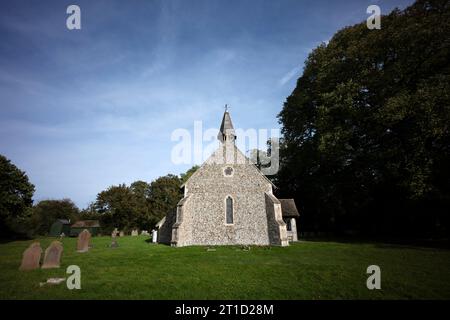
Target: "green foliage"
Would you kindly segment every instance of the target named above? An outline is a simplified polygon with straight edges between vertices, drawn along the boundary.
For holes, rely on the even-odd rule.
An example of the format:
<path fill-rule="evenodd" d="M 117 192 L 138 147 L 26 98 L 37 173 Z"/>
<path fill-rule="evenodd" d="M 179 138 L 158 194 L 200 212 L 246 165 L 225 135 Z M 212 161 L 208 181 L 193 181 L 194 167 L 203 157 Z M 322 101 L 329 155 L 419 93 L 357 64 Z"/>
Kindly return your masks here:
<path fill-rule="evenodd" d="M 109 233 L 115 228 L 128 232 L 133 229 L 137 228 L 143 230 L 151 230 L 157 222 L 165 216 L 171 210 L 175 210 L 177 203 L 182 197 L 182 192 L 180 188 L 182 181 L 178 176 L 170 174 L 159 178 L 150 183 L 143 181 L 139 181 L 133 182 L 129 187 L 124 184 L 116 186 L 112 186 L 98 194 L 95 202 L 86 209 L 82 211 L 82 216 L 95 217 L 99 218 L 102 228 L 102 232 Z M 191 173 L 187 172 L 184 176 Z"/>
<path fill-rule="evenodd" d="M 308 56 L 303 74 L 298 80 L 296 88 L 287 99 L 279 116 L 284 137 L 280 170 L 275 182 L 285 196 L 295 196 L 302 209 L 302 229 L 343 231 L 356 230 L 373 233 L 436 235 L 440 231 L 449 231 L 450 223 L 447 211 L 450 204 L 450 137 L 448 125 L 450 121 L 450 47 L 450 9 L 448 1 L 429 1 L 421 0 L 403 11 L 396 10 L 382 18 L 382 29 L 369 31 L 365 22 L 339 31 L 327 45 L 322 44 Z"/>
<path fill-rule="evenodd" d="M 169 212 L 176 209 L 176 205 L 183 196 L 182 191 L 180 188 L 182 181 L 178 176 L 170 174 L 166 175 L 167 176 L 160 177 L 151 183 L 150 201 L 153 213 L 155 218 L 156 218 L 155 223 L 156 223 L 161 219 Z"/>
<path fill-rule="evenodd" d="M 199 166 L 197 165 L 195 165 L 192 167 L 185 173 L 180 174 L 180 177 L 183 184 L 191 177 L 193 173 L 199 169 Z"/>
<path fill-rule="evenodd" d="M 46 235 L 49 233 L 51 225 L 58 219 L 67 219 L 73 222 L 78 219 L 79 210 L 73 202 L 69 199 L 65 199 L 61 200 L 45 200 L 41 201 L 34 206 L 33 205 L 32 214 L 28 221 L 29 227 L 29 234 L 34 235 Z"/>
<path fill-rule="evenodd" d="M 135 198 L 131 189 L 124 184 L 116 186 L 112 186 L 98 194 L 94 205 L 95 211 L 102 215 L 102 219 L 101 220 L 102 230 L 106 232 L 112 231 L 115 227 L 126 230 L 126 231 L 135 227 L 137 215 L 137 211 L 135 208 Z"/>
<path fill-rule="evenodd" d="M 102 215 L 95 210 L 95 202 L 93 202 L 89 204 L 87 208 L 81 210 L 78 216 L 78 219 L 76 220 L 101 220 L 102 216 Z"/>
<path fill-rule="evenodd" d="M 33 203 L 32 198 L 35 188 L 29 181 L 27 175 L 13 164 L 7 158 L 0 154 L 0 236 L 6 236 L 12 233 L 20 232 L 24 231 L 23 225 L 30 214 L 30 209 Z"/>

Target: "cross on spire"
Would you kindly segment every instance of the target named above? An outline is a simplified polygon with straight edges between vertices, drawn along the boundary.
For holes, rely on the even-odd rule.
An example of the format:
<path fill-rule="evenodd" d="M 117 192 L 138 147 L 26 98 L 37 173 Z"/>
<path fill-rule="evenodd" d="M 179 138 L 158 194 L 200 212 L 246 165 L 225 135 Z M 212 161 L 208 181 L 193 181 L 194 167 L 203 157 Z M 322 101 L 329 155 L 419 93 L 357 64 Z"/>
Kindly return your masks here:
<path fill-rule="evenodd" d="M 219 131 L 218 135 L 218 139 L 222 142 L 226 141 L 224 140 L 233 141 L 234 143 L 235 137 L 236 139 L 235 133 L 231 119 L 230 115 L 228 112 L 228 106 L 227 103 L 225 106 L 225 110 L 222 121 Z"/>

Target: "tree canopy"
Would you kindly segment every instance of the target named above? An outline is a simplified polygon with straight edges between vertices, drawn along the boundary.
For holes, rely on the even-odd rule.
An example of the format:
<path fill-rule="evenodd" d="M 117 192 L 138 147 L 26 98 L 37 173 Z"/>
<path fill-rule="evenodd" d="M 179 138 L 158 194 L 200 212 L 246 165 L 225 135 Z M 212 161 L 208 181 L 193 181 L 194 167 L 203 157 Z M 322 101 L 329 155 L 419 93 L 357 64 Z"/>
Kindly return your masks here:
<path fill-rule="evenodd" d="M 434 234 L 450 227 L 448 213 L 450 194 L 450 137 L 449 133 L 450 113 L 450 13 L 449 2 L 444 0 L 428 1 L 420 0 L 404 11 L 396 10 L 381 18 L 381 30 L 369 30 L 364 23 L 345 28 L 336 33 L 328 44 L 322 44 L 310 53 L 295 89 L 287 99 L 279 115 L 283 136 L 280 171 L 275 179 L 282 195 L 295 197 L 302 210 L 302 230 L 357 231 L 374 234 Z"/>
<path fill-rule="evenodd" d="M 89 207 L 81 212 L 81 217 L 95 218 L 100 220 L 104 232 L 109 232 L 115 228 L 122 229 L 128 231 L 136 228 L 150 230 L 161 219 L 169 212 L 176 209 L 176 205 L 183 196 L 181 186 L 195 171 L 198 167 L 195 166 L 179 176 L 170 174 L 160 177 L 150 183 L 143 181 L 135 181 L 129 186 L 122 184 L 116 186 L 112 186 L 98 194 L 96 201 L 92 203 Z"/>
<path fill-rule="evenodd" d="M 21 225 L 30 214 L 30 210 L 33 203 L 34 185 L 30 183 L 26 173 L 17 168 L 11 161 L 2 155 L 0 155 L 0 235 L 5 236 L 19 231 L 22 229 Z"/>
<path fill-rule="evenodd" d="M 36 204 L 33 208 L 33 212 L 31 216 L 29 221 L 30 225 L 30 233 L 33 234 L 46 235 L 50 230 L 51 225 L 58 219 L 67 219 L 73 222 L 79 219 L 79 210 L 75 204 L 69 199 L 63 199 L 61 200 L 43 200 Z"/>
<path fill-rule="evenodd" d="M 198 165 L 195 165 L 192 167 L 185 173 L 180 174 L 180 176 L 182 183 L 184 183 L 196 172 L 199 167 Z"/>

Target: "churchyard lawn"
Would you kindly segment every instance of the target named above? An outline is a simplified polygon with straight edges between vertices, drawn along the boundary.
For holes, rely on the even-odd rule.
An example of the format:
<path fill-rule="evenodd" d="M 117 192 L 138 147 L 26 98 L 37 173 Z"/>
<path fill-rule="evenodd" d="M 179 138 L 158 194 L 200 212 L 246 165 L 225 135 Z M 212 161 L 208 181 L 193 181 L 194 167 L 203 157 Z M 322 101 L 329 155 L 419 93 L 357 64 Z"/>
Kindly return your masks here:
<path fill-rule="evenodd" d="M 450 299 L 450 251 L 446 250 L 376 244 L 357 244 L 330 242 L 300 242 L 287 247 L 251 247 L 250 251 L 237 247 L 217 247 L 215 251 L 207 251 L 207 247 L 191 247 L 173 248 L 168 246 L 149 244 L 144 236 L 117 238 L 119 248 L 109 248 L 111 237 L 92 237 L 93 248 L 85 253 L 76 253 L 76 238 L 63 238 L 64 249 L 60 269 L 40 269 L 32 271 L 19 271 L 22 253 L 32 241 L 15 241 L 0 244 L 0 299 L 412 299 Z M 67 277 L 66 268 L 70 265 L 78 265 L 81 270 L 81 290 L 69 290 L 64 282 L 58 285 L 47 285 L 40 287 L 39 283 L 51 278 Z M 381 269 L 381 290 L 368 290 L 366 286 L 367 275 L 366 270 L 369 265 L 378 265 Z M 40 241 L 43 250 L 55 239 L 43 237 Z"/>

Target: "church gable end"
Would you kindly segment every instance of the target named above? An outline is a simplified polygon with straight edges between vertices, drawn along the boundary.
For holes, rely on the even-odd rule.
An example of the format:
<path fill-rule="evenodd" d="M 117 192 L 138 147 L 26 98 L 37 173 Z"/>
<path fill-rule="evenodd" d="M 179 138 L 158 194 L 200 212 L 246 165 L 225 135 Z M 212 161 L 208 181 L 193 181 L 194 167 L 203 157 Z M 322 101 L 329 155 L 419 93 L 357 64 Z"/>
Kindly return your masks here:
<path fill-rule="evenodd" d="M 286 234 L 286 225 L 282 219 L 280 202 L 272 195 L 272 184 L 249 160 L 235 145 L 235 134 L 229 113 L 225 111 L 218 137 L 221 145 L 184 184 L 185 197 L 179 202 L 172 228 L 171 242 L 174 246 L 197 245 L 287 245 Z"/>

